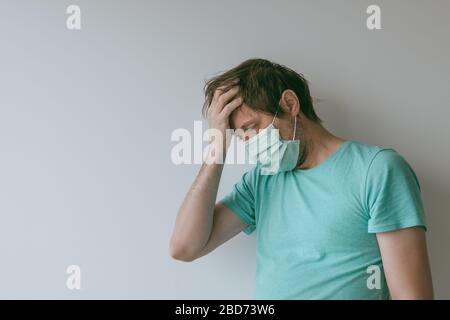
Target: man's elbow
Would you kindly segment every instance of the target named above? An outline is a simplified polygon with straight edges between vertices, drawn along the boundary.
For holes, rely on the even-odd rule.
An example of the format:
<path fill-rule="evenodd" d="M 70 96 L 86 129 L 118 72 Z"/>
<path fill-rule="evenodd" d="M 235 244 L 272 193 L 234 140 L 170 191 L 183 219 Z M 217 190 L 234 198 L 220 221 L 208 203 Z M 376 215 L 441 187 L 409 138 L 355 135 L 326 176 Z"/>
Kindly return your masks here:
<path fill-rule="evenodd" d="M 174 259 L 180 261 L 187 262 L 191 262 L 195 260 L 196 259 L 196 255 L 190 250 L 184 246 L 182 245 L 174 244 L 176 243 L 172 242 L 171 241 L 169 250 L 170 252 L 170 256 Z"/>

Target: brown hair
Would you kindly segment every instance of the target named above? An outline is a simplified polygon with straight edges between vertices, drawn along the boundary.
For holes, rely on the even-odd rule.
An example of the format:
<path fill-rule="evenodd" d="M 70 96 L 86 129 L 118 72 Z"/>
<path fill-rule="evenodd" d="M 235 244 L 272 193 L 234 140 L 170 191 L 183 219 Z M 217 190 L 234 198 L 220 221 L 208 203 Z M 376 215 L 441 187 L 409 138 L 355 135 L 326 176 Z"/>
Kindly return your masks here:
<path fill-rule="evenodd" d="M 218 87 L 225 86 L 225 91 L 235 85 L 234 80 L 239 79 L 238 85 L 240 89 L 239 95 L 243 97 L 245 103 L 250 107 L 255 110 L 263 111 L 275 114 L 279 106 L 279 101 L 284 90 L 289 89 L 293 90 L 296 94 L 299 100 L 302 113 L 309 119 L 319 123 L 323 122 L 317 115 L 314 110 L 307 80 L 300 74 L 285 66 L 263 59 L 254 58 L 246 60 L 237 66 L 208 80 L 204 87 L 205 100 L 202 112 L 205 117 L 215 91 Z"/>

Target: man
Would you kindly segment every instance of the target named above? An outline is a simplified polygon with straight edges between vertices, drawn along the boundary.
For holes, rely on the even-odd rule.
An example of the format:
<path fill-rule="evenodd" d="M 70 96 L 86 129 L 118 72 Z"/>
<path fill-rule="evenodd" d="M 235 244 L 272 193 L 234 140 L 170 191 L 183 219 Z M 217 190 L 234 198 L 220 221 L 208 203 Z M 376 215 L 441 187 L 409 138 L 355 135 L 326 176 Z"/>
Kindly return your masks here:
<path fill-rule="evenodd" d="M 226 154 L 228 144 L 227 129 L 239 129 L 237 135 L 247 143 L 249 155 L 257 159 L 258 165 L 244 175 L 229 194 L 216 203 L 216 198 L 223 165 L 220 161 L 205 161 L 179 210 L 170 244 L 171 256 L 177 260 L 192 261 L 207 254 L 240 232 L 250 234 L 256 230 L 257 240 L 256 299 L 433 299 L 433 290 L 425 237 L 426 225 L 419 182 L 413 170 L 403 157 L 394 150 L 338 137 L 326 130 L 314 110 L 307 82 L 301 75 L 286 67 L 263 59 L 251 59 L 230 70 L 209 80 L 205 86 L 206 99 L 204 109 L 207 114 L 209 127 L 222 132 L 224 141 L 212 141 L 208 159 L 218 160 Z M 271 137 L 276 152 L 253 148 L 264 137 Z M 272 132 L 279 132 L 278 141 Z"/>

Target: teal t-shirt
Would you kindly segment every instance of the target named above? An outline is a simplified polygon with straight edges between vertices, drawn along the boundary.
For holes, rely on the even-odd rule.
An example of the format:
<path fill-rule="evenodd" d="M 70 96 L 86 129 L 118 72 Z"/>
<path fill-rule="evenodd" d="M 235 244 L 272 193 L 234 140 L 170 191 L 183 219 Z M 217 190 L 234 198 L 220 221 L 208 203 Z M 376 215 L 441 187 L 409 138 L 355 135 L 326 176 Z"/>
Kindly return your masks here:
<path fill-rule="evenodd" d="M 249 235 L 256 230 L 257 255 L 255 299 L 389 299 L 389 293 L 384 274 L 376 233 L 416 226 L 422 226 L 426 231 L 426 223 L 418 178 L 411 167 L 401 155 L 391 148 L 385 148 L 352 140 L 345 140 L 334 153 L 317 166 L 306 170 L 298 169 L 273 175 L 260 175 L 258 166 L 245 173 L 229 194 L 219 200 L 248 225 L 242 231 Z M 373 276 L 380 278 L 377 286 Z"/>

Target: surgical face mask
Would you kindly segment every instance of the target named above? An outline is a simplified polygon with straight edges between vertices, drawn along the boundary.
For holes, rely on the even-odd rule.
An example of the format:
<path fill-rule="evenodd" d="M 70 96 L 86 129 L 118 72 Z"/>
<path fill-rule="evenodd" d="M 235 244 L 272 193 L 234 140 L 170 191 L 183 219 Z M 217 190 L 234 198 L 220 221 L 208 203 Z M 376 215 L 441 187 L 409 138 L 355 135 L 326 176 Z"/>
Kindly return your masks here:
<path fill-rule="evenodd" d="M 278 111 L 277 111 L 271 124 L 267 127 L 263 129 L 255 136 L 246 141 L 245 145 L 247 154 L 251 162 L 256 164 L 261 167 L 261 175 L 272 175 L 281 172 L 293 170 L 296 167 L 299 155 L 300 147 L 300 140 L 295 140 L 296 126 L 296 117 L 294 124 L 294 131 L 292 140 L 282 140 L 279 135 L 279 130 L 275 128 L 273 124 L 276 118 Z"/>

